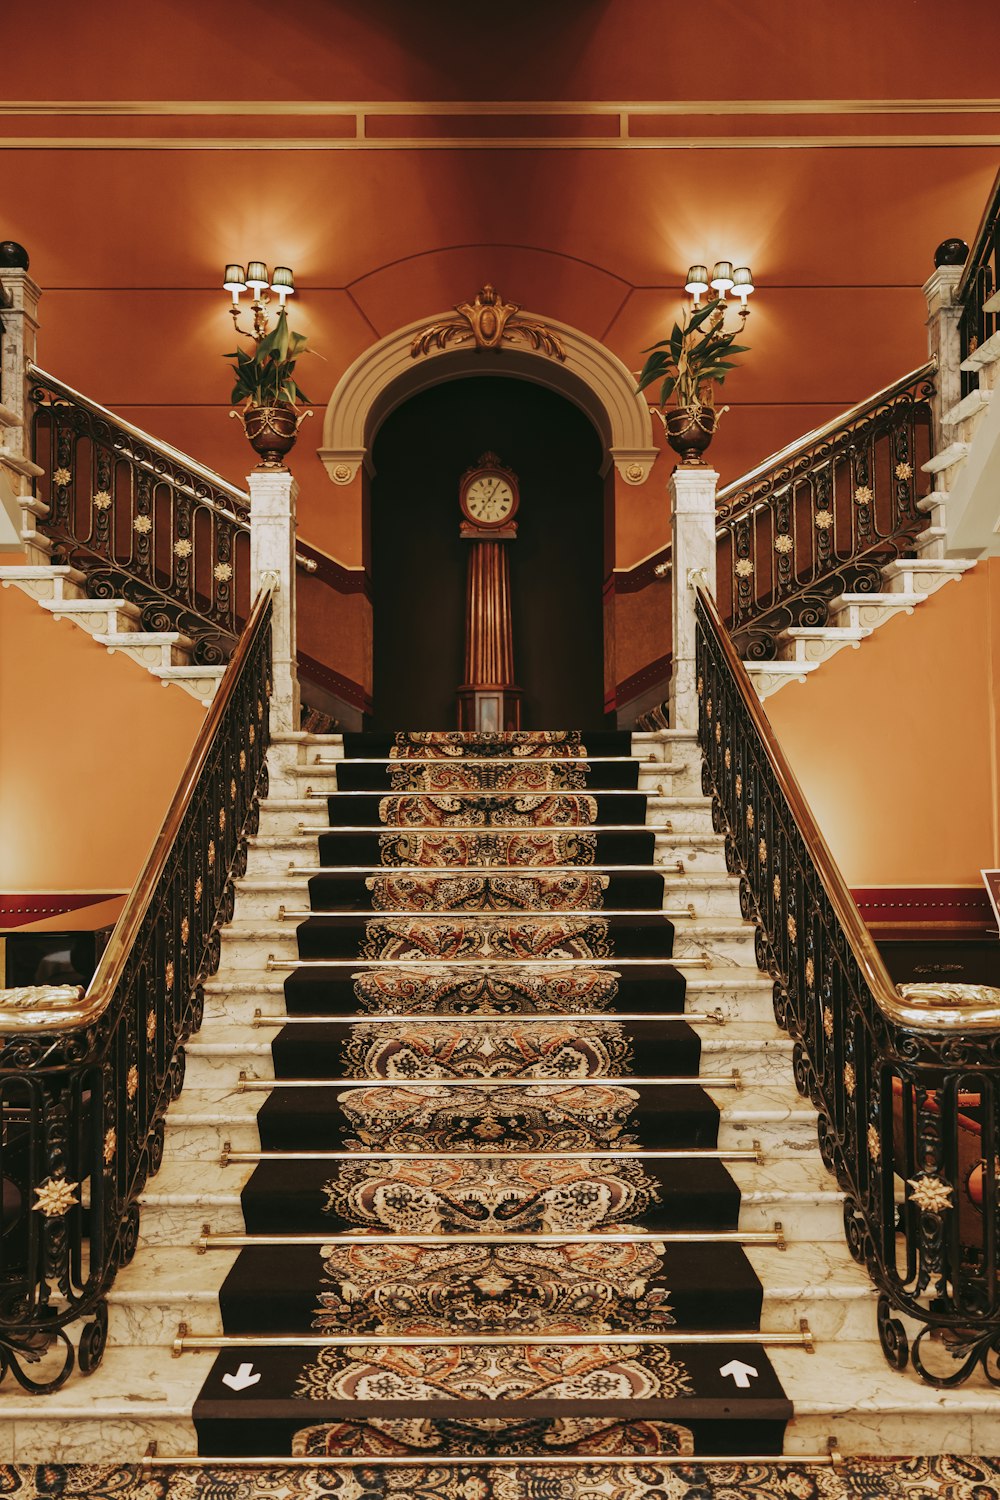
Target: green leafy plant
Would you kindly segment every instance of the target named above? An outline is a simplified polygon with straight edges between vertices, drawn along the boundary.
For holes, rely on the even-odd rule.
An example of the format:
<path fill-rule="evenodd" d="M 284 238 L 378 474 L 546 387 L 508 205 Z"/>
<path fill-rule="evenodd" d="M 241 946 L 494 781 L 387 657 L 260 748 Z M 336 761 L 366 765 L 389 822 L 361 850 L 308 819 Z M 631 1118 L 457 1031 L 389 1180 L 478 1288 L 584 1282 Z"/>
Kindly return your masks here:
<path fill-rule="evenodd" d="M 251 406 L 270 406 L 282 401 L 294 405 L 295 401 L 307 402 L 308 398 L 295 381 L 294 373 L 297 360 L 302 354 L 315 352 L 308 348 L 306 336 L 289 330 L 286 314 L 283 308 L 279 313 L 273 330 L 255 343 L 251 353 L 239 348 L 223 357 L 237 362 L 231 367 L 236 378 L 231 397 L 232 402 L 242 401 Z"/>
<path fill-rule="evenodd" d="M 721 386 L 734 364 L 730 357 L 748 352 L 748 347 L 734 343 L 740 329 L 728 334 L 723 331 L 727 307 L 721 298 L 715 298 L 689 314 L 683 314 L 681 322 L 675 324 L 669 336 L 643 351 L 648 356 L 638 378 L 637 393 L 661 380 L 660 404 L 665 405 L 672 395 L 679 406 L 692 408 L 715 407 L 715 385 Z"/>

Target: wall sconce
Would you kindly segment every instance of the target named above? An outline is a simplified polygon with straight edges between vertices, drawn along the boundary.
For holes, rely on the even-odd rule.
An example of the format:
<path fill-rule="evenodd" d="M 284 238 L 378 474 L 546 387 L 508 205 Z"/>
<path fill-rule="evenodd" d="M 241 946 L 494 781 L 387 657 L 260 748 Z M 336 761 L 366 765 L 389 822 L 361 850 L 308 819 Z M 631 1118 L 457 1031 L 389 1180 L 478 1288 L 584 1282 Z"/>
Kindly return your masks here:
<path fill-rule="evenodd" d="M 692 296 L 694 308 L 700 307 L 702 295 L 711 290 L 724 304 L 728 293 L 740 301 L 739 315 L 742 321 L 749 315 L 748 298 L 755 290 L 752 273 L 749 267 L 733 267 L 729 261 L 719 261 L 713 267 L 710 276 L 706 265 L 693 265 L 689 267 L 684 290 Z"/>
<path fill-rule="evenodd" d="M 226 266 L 223 287 L 232 294 L 231 313 L 236 331 L 252 337 L 259 343 L 268 333 L 268 310 L 270 299 L 267 295 L 268 289 L 277 294 L 280 308 L 284 308 L 287 297 L 295 293 L 293 270 L 288 267 L 276 266 L 272 277 L 263 262 L 248 262 L 245 273 L 242 265 L 230 264 Z M 239 324 L 241 293 L 249 290 L 252 294 L 251 312 L 253 316 L 253 329 L 242 329 Z"/>

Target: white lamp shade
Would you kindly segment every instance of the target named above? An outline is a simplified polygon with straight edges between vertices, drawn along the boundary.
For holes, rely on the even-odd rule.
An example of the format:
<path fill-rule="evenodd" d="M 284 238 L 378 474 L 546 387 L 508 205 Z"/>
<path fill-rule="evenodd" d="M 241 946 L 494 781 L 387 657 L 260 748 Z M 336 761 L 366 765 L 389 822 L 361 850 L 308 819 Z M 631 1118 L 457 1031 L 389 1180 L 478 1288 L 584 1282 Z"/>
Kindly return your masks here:
<path fill-rule="evenodd" d="M 749 267 L 737 267 L 733 273 L 733 292 L 744 299 L 754 292 L 755 288 L 751 271 Z"/>
<path fill-rule="evenodd" d="M 694 295 L 698 296 L 708 290 L 708 277 L 707 268 L 702 265 L 691 265 L 688 270 L 685 291 Z"/>
<path fill-rule="evenodd" d="M 243 265 L 230 264 L 225 267 L 225 278 L 223 284 L 225 290 L 236 293 L 241 292 L 247 289 Z"/>
<path fill-rule="evenodd" d="M 250 262 L 247 268 L 247 284 L 254 292 L 259 292 L 267 288 L 271 283 L 266 264 L 259 262 Z"/>
<path fill-rule="evenodd" d="M 720 261 L 713 268 L 710 286 L 715 290 L 722 292 L 729 290 L 734 284 L 732 263 Z"/>
<path fill-rule="evenodd" d="M 290 295 L 295 292 L 293 272 L 290 267 L 276 266 L 271 281 L 271 289 L 284 295 Z"/>

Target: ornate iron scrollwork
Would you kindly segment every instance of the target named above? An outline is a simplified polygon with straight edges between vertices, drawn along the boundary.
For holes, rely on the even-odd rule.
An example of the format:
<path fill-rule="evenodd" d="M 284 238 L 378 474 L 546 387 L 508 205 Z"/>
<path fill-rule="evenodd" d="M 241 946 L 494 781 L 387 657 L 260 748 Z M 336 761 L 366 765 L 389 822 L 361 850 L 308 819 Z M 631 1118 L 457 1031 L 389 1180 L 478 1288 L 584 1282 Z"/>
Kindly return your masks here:
<path fill-rule="evenodd" d="M 258 822 L 257 802 L 265 785 L 271 667 L 270 599 L 259 602 L 211 711 L 196 759 L 197 775 L 186 801 L 168 813 L 166 852 L 152 855 L 86 995 L 76 988 L 0 998 L 0 1114 L 5 1232 L 0 1237 L 0 1380 L 8 1372 L 29 1392 L 56 1391 L 77 1368 L 86 1375 L 101 1363 L 107 1340 L 107 1293 L 117 1270 L 133 1258 L 139 1234 L 138 1196 L 163 1159 L 165 1109 L 183 1087 L 186 1041 L 200 1026 L 204 1011 L 204 980 L 219 967 L 220 927 L 233 915 L 234 875 L 245 866 L 246 840 Z M 76 1354 L 66 1330 L 82 1323 Z"/>
<path fill-rule="evenodd" d="M 794 1039 L 793 1064 L 796 1087 L 817 1106 L 820 1155 L 845 1195 L 844 1226 L 849 1250 L 878 1287 L 877 1330 L 885 1357 L 895 1369 L 910 1364 L 924 1380 L 942 1387 L 956 1386 L 979 1370 L 991 1384 L 1000 1384 L 1000 1040 L 996 993 L 966 995 L 966 1013 L 992 1006 L 981 1024 L 923 1024 L 921 1006 L 960 1007 L 961 998 L 895 992 L 839 878 L 803 831 L 812 826 L 808 809 L 789 801 L 788 781 L 752 688 L 713 604 L 702 594 L 697 601 L 697 665 L 704 786 L 713 799 L 713 828 L 725 834 L 727 866 L 740 876 L 741 911 L 755 922 L 757 962 L 773 977 L 776 1021 Z"/>
<path fill-rule="evenodd" d="M 749 660 L 774 660 L 777 636 L 786 628 L 826 626 L 831 600 L 841 593 L 878 593 L 883 587 L 882 566 L 913 551 L 914 538 L 927 524 L 918 506 L 917 482 L 920 466 L 931 454 L 933 366 L 928 364 L 878 395 L 720 493 L 717 515 L 719 609 Z"/>

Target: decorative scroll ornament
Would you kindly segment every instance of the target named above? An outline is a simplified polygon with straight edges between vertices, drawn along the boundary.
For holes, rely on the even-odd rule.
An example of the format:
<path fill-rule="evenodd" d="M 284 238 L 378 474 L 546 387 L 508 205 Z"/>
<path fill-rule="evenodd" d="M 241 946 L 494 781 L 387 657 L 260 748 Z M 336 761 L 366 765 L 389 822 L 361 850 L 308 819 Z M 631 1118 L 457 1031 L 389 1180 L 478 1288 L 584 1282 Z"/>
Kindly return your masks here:
<path fill-rule="evenodd" d="M 566 352 L 559 340 L 545 324 L 519 319 L 520 305 L 504 302 L 500 293 L 491 284 L 485 284 L 476 295 L 474 301 L 456 305 L 457 317 L 431 324 L 419 332 L 412 341 L 411 354 L 413 358 L 430 354 L 433 349 L 444 351 L 448 345 L 473 344 L 477 349 L 498 350 L 505 344 L 526 344 L 532 349 L 562 361 L 566 360 Z"/>
<path fill-rule="evenodd" d="M 0 989 L 0 1008 L 12 1010 L 39 1010 L 60 1009 L 77 1004 L 83 997 L 83 987 L 68 985 L 53 986 L 43 985 Z"/>

